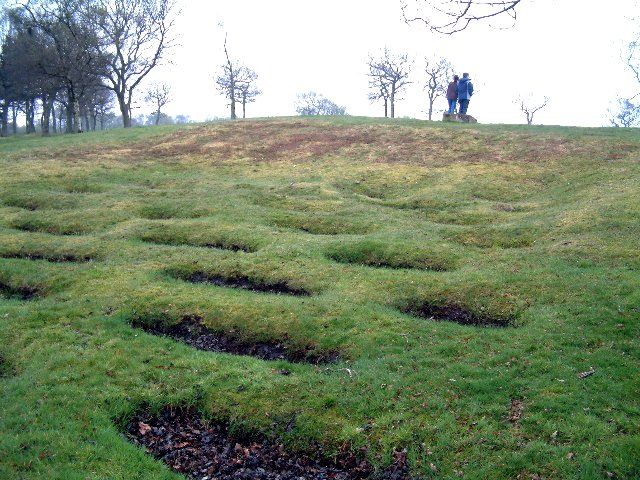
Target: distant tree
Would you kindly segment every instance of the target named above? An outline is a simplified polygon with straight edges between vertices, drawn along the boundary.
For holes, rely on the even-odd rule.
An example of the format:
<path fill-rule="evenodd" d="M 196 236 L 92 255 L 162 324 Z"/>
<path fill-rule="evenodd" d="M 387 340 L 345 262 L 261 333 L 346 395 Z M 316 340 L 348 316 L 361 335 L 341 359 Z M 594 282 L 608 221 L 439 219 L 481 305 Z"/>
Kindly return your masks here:
<path fill-rule="evenodd" d="M 169 115 L 165 113 L 161 113 L 158 118 L 157 111 L 146 116 L 144 120 L 143 124 L 147 126 L 156 125 L 173 125 L 175 122 L 173 118 Z"/>
<path fill-rule="evenodd" d="M 627 128 L 636 126 L 640 126 L 640 104 L 635 104 L 629 99 L 618 99 L 618 109 L 614 112 L 610 111 L 610 122 L 613 127 L 622 127 Z"/>
<path fill-rule="evenodd" d="M 516 7 L 522 0 L 401 0 L 401 8 L 404 19 L 406 23 L 418 22 L 423 24 L 433 32 L 450 35 L 464 30 L 472 23 L 477 21 L 507 18 L 515 23 L 516 17 Z"/>
<path fill-rule="evenodd" d="M 191 120 L 189 116 L 180 114 L 175 117 L 175 123 L 178 124 L 187 124 L 191 123 Z"/>
<path fill-rule="evenodd" d="M 257 73 L 251 69 L 245 66 L 242 66 L 238 68 L 237 76 L 235 82 L 235 91 L 236 101 L 241 103 L 242 107 L 242 119 L 246 118 L 246 105 L 255 101 L 257 97 L 262 93 L 255 85 L 255 83 L 258 77 Z"/>
<path fill-rule="evenodd" d="M 226 62 L 220 68 L 215 80 L 217 90 L 228 100 L 230 109 L 230 118 L 233 120 L 237 119 L 236 104 L 239 103 L 242 105 L 242 117 L 246 118 L 246 105 L 255 101 L 256 97 L 263 93 L 254 85 L 258 77 L 256 72 L 230 56 L 227 44 L 227 37 L 226 33 L 223 46 Z"/>
<path fill-rule="evenodd" d="M 519 107 L 521 111 L 525 116 L 528 125 L 532 125 L 535 114 L 539 111 L 547 106 L 549 102 L 549 97 L 545 97 L 541 101 L 540 99 L 536 100 L 532 94 L 525 97 L 519 97 L 514 101 Z"/>
<path fill-rule="evenodd" d="M 237 117 L 236 112 L 237 90 L 237 81 L 240 65 L 230 57 L 227 46 L 227 36 L 226 33 L 223 45 L 226 61 L 227 62 L 220 67 L 220 72 L 215 79 L 216 86 L 219 92 L 229 101 L 230 113 L 230 118 L 234 121 Z"/>
<path fill-rule="evenodd" d="M 378 67 L 376 62 L 370 59 L 368 63 L 369 73 L 369 87 L 370 91 L 368 97 L 371 103 L 382 100 L 384 107 L 384 117 L 388 118 L 388 110 L 390 95 L 390 86 L 383 73 Z"/>
<path fill-rule="evenodd" d="M 171 99 L 171 89 L 169 85 L 165 83 L 154 83 L 148 88 L 145 98 L 146 101 L 154 105 L 155 125 L 159 125 L 161 117 L 161 110 Z"/>
<path fill-rule="evenodd" d="M 425 59 L 425 72 L 427 81 L 424 87 L 427 93 L 428 103 L 428 119 L 432 120 L 433 109 L 436 100 L 441 97 L 446 97 L 446 94 L 449 82 L 453 80 L 453 68 L 450 62 L 443 58 L 438 59 Z"/>
<path fill-rule="evenodd" d="M 125 129 L 132 126 L 131 116 L 134 91 L 144 79 L 163 59 L 172 42 L 171 34 L 175 17 L 173 0 L 92 0 L 90 6 L 85 9 L 85 14 L 96 26 L 101 40 L 96 49 L 109 59 L 104 77 L 109 88 L 115 92 Z"/>
<path fill-rule="evenodd" d="M 314 92 L 309 92 L 298 95 L 296 106 L 296 112 L 300 115 L 346 115 L 346 107 L 340 106 L 323 96 Z"/>
<path fill-rule="evenodd" d="M 376 57 L 370 56 L 368 61 L 369 71 L 369 76 L 373 79 L 374 85 L 381 87 L 380 94 L 382 97 L 382 88 L 386 87 L 390 106 L 390 114 L 391 118 L 395 118 L 395 102 L 399 99 L 398 96 L 409 82 L 408 77 L 411 71 L 412 63 L 409 59 L 407 54 L 393 54 L 385 47 L 380 56 Z M 385 106 L 387 97 L 385 97 Z"/>

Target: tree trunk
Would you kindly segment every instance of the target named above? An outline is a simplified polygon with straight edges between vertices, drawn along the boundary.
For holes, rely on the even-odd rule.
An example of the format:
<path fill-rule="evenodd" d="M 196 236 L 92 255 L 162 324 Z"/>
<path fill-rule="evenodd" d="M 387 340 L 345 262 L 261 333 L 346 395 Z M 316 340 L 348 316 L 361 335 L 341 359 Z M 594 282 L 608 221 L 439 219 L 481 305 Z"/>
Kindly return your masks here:
<path fill-rule="evenodd" d="M 245 119 L 246 117 L 246 98 L 247 97 L 243 96 L 242 103 L 242 118 Z"/>
<path fill-rule="evenodd" d="M 158 126 L 160 121 L 160 117 L 161 111 L 160 113 L 160 108 L 158 108 L 156 114 L 156 116 L 155 125 Z"/>
<path fill-rule="evenodd" d="M 433 107 L 434 101 L 431 99 L 429 99 L 429 105 L 428 116 L 428 120 L 431 121 L 432 119 Z"/>
<path fill-rule="evenodd" d="M 62 104 L 60 104 L 60 108 L 58 110 L 58 131 L 63 134 L 63 121 L 65 117 L 66 107 L 66 105 Z"/>
<path fill-rule="evenodd" d="M 390 112 L 391 118 L 395 118 L 395 85 L 392 85 L 392 88 L 390 98 Z"/>
<path fill-rule="evenodd" d="M 36 133 L 35 120 L 35 100 L 31 99 L 27 100 L 25 105 L 26 123 L 26 134 Z"/>
<path fill-rule="evenodd" d="M 17 122 L 18 110 L 17 105 L 13 104 L 12 107 L 12 131 L 13 135 L 17 135 Z"/>
<path fill-rule="evenodd" d="M 51 106 L 51 118 L 52 122 L 51 124 L 53 133 L 57 135 L 57 119 L 55 107 L 55 103 L 52 99 Z"/>
<path fill-rule="evenodd" d="M 115 92 L 118 100 L 120 111 L 122 116 L 123 128 L 131 128 L 132 124 L 131 115 L 131 110 L 130 105 L 128 105 L 126 101 L 124 96 L 124 92 Z"/>
<path fill-rule="evenodd" d="M 77 133 L 76 123 L 75 108 L 76 102 L 75 93 L 72 87 L 67 87 L 66 122 L 65 129 L 66 133 Z"/>
<path fill-rule="evenodd" d="M 388 118 L 388 99 L 386 98 L 384 98 L 384 117 L 387 118 Z"/>
<path fill-rule="evenodd" d="M 9 107 L 6 99 L 0 106 L 0 137 L 6 137 L 8 134 L 8 113 Z"/>
<path fill-rule="evenodd" d="M 93 106 L 89 106 L 87 110 L 88 112 L 88 127 L 91 131 L 95 131 L 96 129 L 96 117 L 97 115 Z"/>
<path fill-rule="evenodd" d="M 237 118 L 236 114 L 236 110 L 235 99 L 233 93 L 232 93 L 230 102 L 230 115 L 232 120 L 234 120 Z"/>
<path fill-rule="evenodd" d="M 43 107 L 41 126 L 42 136 L 49 136 L 50 132 L 50 124 L 51 112 L 53 101 L 46 96 L 48 95 L 43 95 L 42 100 L 42 109 Z"/>
<path fill-rule="evenodd" d="M 89 118 L 89 115 L 86 109 L 85 110 L 82 117 L 83 117 L 83 121 L 84 125 L 83 131 L 87 132 L 91 130 L 91 126 Z"/>

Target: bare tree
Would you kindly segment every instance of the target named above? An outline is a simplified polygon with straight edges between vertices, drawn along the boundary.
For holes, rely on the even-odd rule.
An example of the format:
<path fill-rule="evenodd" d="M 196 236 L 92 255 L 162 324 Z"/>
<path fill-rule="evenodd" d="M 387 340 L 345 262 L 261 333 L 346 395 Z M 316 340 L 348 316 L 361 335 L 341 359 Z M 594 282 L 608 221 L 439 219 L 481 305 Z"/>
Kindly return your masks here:
<path fill-rule="evenodd" d="M 516 7 L 522 0 L 401 0 L 401 10 L 406 23 L 417 22 L 422 23 L 433 32 L 450 35 L 464 30 L 472 23 L 477 21 L 507 18 L 515 23 L 516 17 Z"/>
<path fill-rule="evenodd" d="M 173 44 L 170 36 L 174 21 L 174 0 L 93 0 L 93 4 L 85 11 L 96 25 L 102 41 L 99 44 L 99 50 L 109 58 L 108 70 L 105 76 L 108 86 L 116 95 L 125 128 L 132 127 L 131 115 L 133 96 L 135 90 L 149 73 L 162 61 L 167 49 Z"/>
<path fill-rule="evenodd" d="M 610 111 L 610 122 L 613 127 L 622 127 L 627 128 L 636 126 L 640 126 L 640 105 L 636 105 L 629 99 L 618 99 L 618 110 L 615 112 Z"/>
<path fill-rule="evenodd" d="M 296 105 L 296 112 L 300 115 L 346 115 L 346 108 L 338 105 L 320 94 L 313 92 L 309 92 L 307 93 L 299 94 Z"/>
<path fill-rule="evenodd" d="M 382 100 L 384 105 L 384 117 L 388 118 L 388 110 L 390 94 L 390 87 L 381 70 L 377 66 L 377 64 L 371 57 L 368 62 L 369 72 L 369 85 L 370 91 L 368 97 L 371 103 Z"/>
<path fill-rule="evenodd" d="M 386 119 L 389 115 L 389 98 L 391 94 L 389 86 L 381 71 L 378 67 L 377 62 L 370 57 L 367 65 L 369 68 L 369 101 L 373 103 L 382 100 L 384 105 L 384 116 Z"/>
<path fill-rule="evenodd" d="M 237 119 L 236 106 L 238 102 L 242 105 L 243 117 L 246 118 L 246 104 L 255 101 L 256 97 L 262 93 L 255 85 L 258 76 L 256 72 L 231 57 L 227 47 L 227 36 L 225 33 L 224 50 L 226 62 L 220 66 L 220 72 L 215 78 L 216 87 L 221 94 L 229 101 L 230 113 L 230 118 L 233 120 Z"/>
<path fill-rule="evenodd" d="M 251 69 L 245 66 L 241 66 L 238 70 L 238 72 L 235 83 L 236 89 L 235 91 L 236 101 L 240 102 L 242 106 L 242 119 L 246 118 L 246 105 L 255 101 L 257 97 L 262 93 L 255 85 L 255 83 L 258 77 L 257 73 Z"/>
<path fill-rule="evenodd" d="M 155 113 L 155 125 L 159 125 L 161 116 L 161 110 L 171 99 L 171 89 L 169 85 L 165 83 L 153 83 L 147 91 L 145 98 L 145 101 L 153 104 L 155 108 L 154 115 Z"/>
<path fill-rule="evenodd" d="M 370 56 L 368 63 L 370 71 L 369 76 L 380 86 L 385 85 L 388 90 L 388 100 L 390 104 L 390 114 L 391 118 L 395 118 L 395 103 L 399 95 L 407 84 L 411 83 L 408 79 L 411 69 L 412 63 L 409 59 L 407 54 L 393 54 L 385 47 L 381 55 L 377 58 Z"/>
<path fill-rule="evenodd" d="M 528 125 L 532 125 L 535 114 L 539 111 L 547 106 L 549 102 L 549 97 L 545 96 L 543 100 L 536 100 L 533 95 L 529 95 L 525 98 L 519 97 L 514 101 L 520 108 L 521 112 L 525 114 L 526 120 Z"/>
<path fill-rule="evenodd" d="M 426 91 L 429 104 L 428 109 L 428 119 L 432 120 L 434 104 L 438 98 L 446 96 L 447 88 L 450 80 L 453 75 L 453 68 L 450 62 L 443 58 L 431 60 L 425 58 L 425 73 L 427 77 L 427 81 L 424 87 Z"/>
<path fill-rule="evenodd" d="M 229 102 L 230 112 L 230 118 L 234 121 L 237 117 L 236 112 L 237 90 L 237 80 L 240 66 L 237 62 L 232 60 L 229 54 L 227 46 L 227 34 L 225 34 L 224 46 L 224 50 L 226 61 L 220 68 L 220 72 L 215 79 L 216 86 L 220 93 L 226 97 Z"/>

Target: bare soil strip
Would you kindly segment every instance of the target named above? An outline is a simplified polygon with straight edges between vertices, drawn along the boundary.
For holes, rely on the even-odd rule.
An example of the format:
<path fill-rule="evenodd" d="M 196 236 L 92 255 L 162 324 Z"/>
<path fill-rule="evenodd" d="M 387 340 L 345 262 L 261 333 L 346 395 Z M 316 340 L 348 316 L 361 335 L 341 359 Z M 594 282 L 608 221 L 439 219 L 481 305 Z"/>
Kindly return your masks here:
<path fill-rule="evenodd" d="M 333 363 L 339 360 L 338 352 L 325 352 L 317 350 L 310 346 L 302 349 L 291 348 L 276 341 L 250 341 L 237 336 L 211 330 L 204 325 L 198 316 L 188 316 L 183 318 L 180 323 L 166 327 L 160 323 L 152 325 L 148 323 L 133 324 L 150 334 L 167 336 L 200 350 L 250 356 L 266 360 L 286 360 L 293 363 L 307 363 L 315 365 Z"/>
<path fill-rule="evenodd" d="M 49 253 L 29 252 L 9 252 L 0 254 L 0 258 L 9 259 L 41 260 L 43 260 L 54 263 L 86 263 L 94 260 L 94 258 L 88 255 L 78 255 L 70 253 L 64 254 Z"/>
<path fill-rule="evenodd" d="M 242 289 L 262 293 L 280 294 L 298 296 L 309 296 L 310 292 L 298 287 L 292 287 L 285 281 L 263 281 L 243 276 L 228 277 L 221 275 L 216 275 L 203 272 L 196 272 L 183 279 L 192 283 L 204 283 L 222 287 Z"/>
<path fill-rule="evenodd" d="M 166 408 L 156 415 L 143 411 L 135 415 L 127 425 L 125 434 L 130 441 L 145 448 L 156 458 L 168 465 L 171 469 L 192 479 L 205 480 L 352 480 L 360 479 L 409 480 L 406 454 L 399 452 L 394 456 L 395 462 L 384 471 L 376 474 L 372 466 L 362 458 L 364 452 L 356 453 L 345 451 L 328 459 L 320 445 L 307 454 L 290 452 L 280 443 L 258 435 L 233 435 L 225 423 L 205 423 L 197 412 L 187 409 Z"/>
<path fill-rule="evenodd" d="M 510 326 L 510 320 L 506 318 L 500 318 L 478 315 L 462 307 L 455 305 L 443 305 L 443 306 L 428 304 L 424 304 L 416 308 L 409 308 L 403 309 L 403 312 L 417 317 L 430 320 L 454 322 L 462 325 L 466 325 L 497 328 Z"/>
<path fill-rule="evenodd" d="M 252 253 L 257 252 L 257 249 L 250 246 L 238 243 L 222 242 L 211 242 L 201 243 L 177 240 L 175 242 L 168 239 L 158 239 L 151 237 L 142 236 L 140 239 L 145 242 L 157 245 L 174 246 L 189 246 L 225 250 L 237 252 Z"/>

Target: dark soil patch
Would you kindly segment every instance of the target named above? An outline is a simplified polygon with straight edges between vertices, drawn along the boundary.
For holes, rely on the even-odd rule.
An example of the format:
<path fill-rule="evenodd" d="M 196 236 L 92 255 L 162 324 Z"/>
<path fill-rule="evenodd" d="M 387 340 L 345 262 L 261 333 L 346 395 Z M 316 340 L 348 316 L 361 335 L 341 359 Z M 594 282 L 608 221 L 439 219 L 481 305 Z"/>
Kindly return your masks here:
<path fill-rule="evenodd" d="M 179 324 L 166 326 L 161 323 L 156 324 L 144 323 L 134 323 L 134 325 L 151 334 L 168 336 L 200 350 L 250 356 L 266 360 L 286 360 L 293 363 L 299 363 L 322 364 L 333 363 L 339 360 L 339 355 L 335 352 L 327 352 L 319 351 L 310 346 L 306 348 L 298 349 L 292 348 L 274 340 L 260 341 L 251 341 L 241 338 L 235 334 L 213 331 L 202 324 L 201 318 L 194 316 L 185 316 Z"/>
<path fill-rule="evenodd" d="M 443 262 L 433 261 L 426 262 L 421 263 L 409 261 L 396 260 L 366 259 L 354 259 L 332 254 L 327 254 L 327 258 L 339 263 L 351 265 L 361 265 L 375 268 L 398 269 L 405 269 L 426 270 L 440 272 L 448 271 L 452 269 L 451 266 Z"/>
<path fill-rule="evenodd" d="M 12 299 L 27 300 L 31 300 L 36 297 L 42 295 L 39 289 L 34 287 L 22 285 L 20 286 L 13 286 L 6 283 L 0 281 L 0 297 Z"/>
<path fill-rule="evenodd" d="M 290 286 L 286 281 L 263 281 L 243 276 L 238 276 L 228 277 L 220 275 L 214 275 L 203 272 L 196 272 L 183 279 L 192 283 L 204 283 L 222 287 L 242 289 L 262 293 L 280 294 L 298 296 L 308 296 L 311 294 L 302 288 Z"/>
<path fill-rule="evenodd" d="M 403 309 L 404 313 L 430 320 L 454 322 L 463 325 L 468 325 L 486 327 L 508 327 L 511 323 L 509 319 L 476 314 L 457 305 L 443 305 L 423 304 L 411 309 L 411 307 Z"/>
<path fill-rule="evenodd" d="M 0 258 L 11 259 L 42 260 L 54 263 L 83 263 L 92 261 L 95 259 L 88 255 L 78 255 L 70 253 L 64 254 L 48 253 L 26 252 L 10 252 L 8 253 L 1 253 Z"/>
<path fill-rule="evenodd" d="M 218 243 L 214 242 L 212 243 L 206 243 L 202 245 L 203 247 L 210 248 L 226 250 L 237 252 L 242 251 L 240 252 L 251 253 L 257 250 L 248 246 L 234 243 Z"/>
<path fill-rule="evenodd" d="M 509 414 L 509 420 L 514 426 L 518 426 L 524 410 L 524 404 L 522 400 L 516 399 L 511 399 L 511 402 Z"/>
<path fill-rule="evenodd" d="M 240 435 L 231 432 L 228 424 L 220 422 L 214 423 L 205 423 L 197 412 L 189 409 L 164 408 L 158 415 L 143 411 L 135 415 L 127 425 L 125 435 L 134 444 L 145 447 L 155 458 L 162 461 L 172 469 L 192 479 L 211 480 L 348 480 L 362 479 L 401 480 L 409 479 L 406 454 L 399 452 L 394 456 L 395 463 L 379 474 L 375 474 L 372 465 L 362 458 L 364 452 L 354 453 L 346 450 L 328 459 L 319 445 L 307 454 L 288 452 L 283 444 L 260 435 L 250 434 Z"/>

